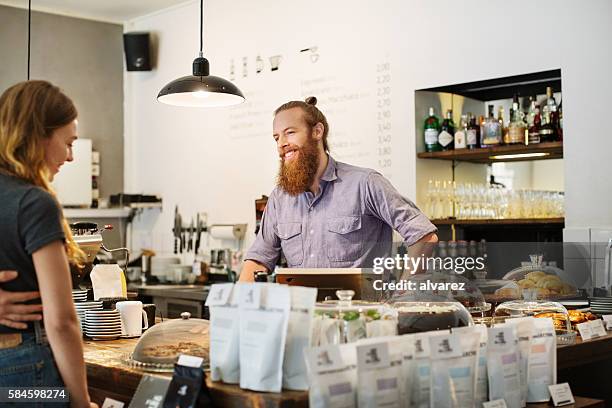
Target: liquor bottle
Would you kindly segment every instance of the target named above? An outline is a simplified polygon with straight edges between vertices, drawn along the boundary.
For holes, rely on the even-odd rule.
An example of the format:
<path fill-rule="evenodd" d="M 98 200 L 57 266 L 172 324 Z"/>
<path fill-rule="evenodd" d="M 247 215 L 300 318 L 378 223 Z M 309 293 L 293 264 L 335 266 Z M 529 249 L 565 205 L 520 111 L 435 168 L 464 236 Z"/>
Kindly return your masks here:
<path fill-rule="evenodd" d="M 507 143 L 508 137 L 508 128 L 505 124 L 504 109 L 501 105 L 498 109 L 498 120 L 501 126 L 502 134 L 502 143 Z"/>
<path fill-rule="evenodd" d="M 494 105 L 488 105 L 488 117 L 482 126 L 481 137 L 481 147 L 489 147 L 499 145 L 502 143 L 502 127 L 498 119 L 494 117 Z"/>
<path fill-rule="evenodd" d="M 476 118 L 469 113 L 470 119 L 466 136 L 466 142 L 467 148 L 471 149 L 478 148 L 479 144 L 479 138 L 480 128 L 476 122 Z"/>
<path fill-rule="evenodd" d="M 523 113 L 520 109 L 518 95 L 515 95 L 512 106 L 511 113 L 510 122 L 508 128 L 508 136 L 505 142 L 509 144 L 525 144 L 527 139 L 526 138 L 526 130 L 527 126 L 523 119 Z"/>
<path fill-rule="evenodd" d="M 452 117 L 452 111 L 450 108 L 446 113 L 446 118 L 442 121 L 441 131 L 438 138 L 438 141 L 443 150 L 450 150 L 454 149 L 454 132 L 455 128 L 454 123 Z"/>
<path fill-rule="evenodd" d="M 552 87 L 547 87 L 547 105 L 549 108 L 551 119 L 552 126 L 554 131 L 553 135 L 553 140 L 559 140 L 558 130 L 560 126 L 559 123 L 559 117 L 558 106 L 554 97 Z"/>
<path fill-rule="evenodd" d="M 527 117 L 528 133 L 528 145 L 540 143 L 539 131 L 541 124 L 540 107 L 536 103 L 535 97 L 530 97 L 530 104 L 528 113 Z"/>
<path fill-rule="evenodd" d="M 552 88 L 547 86 L 547 100 L 545 104 L 542 109 L 541 126 L 539 131 L 540 141 L 543 142 L 551 142 L 557 139 L 555 124 L 554 122 L 556 117 L 556 103 L 552 94 Z"/>
<path fill-rule="evenodd" d="M 455 132 L 454 137 L 454 149 L 462 149 L 467 147 L 467 143 L 466 141 L 468 129 L 468 117 L 466 114 L 462 114 L 459 126 Z"/>
<path fill-rule="evenodd" d="M 424 126 L 424 135 L 425 149 L 427 152 L 431 152 L 440 151 L 441 147 L 438 142 L 438 139 L 440 131 L 440 123 L 438 118 L 435 114 L 434 108 L 430 106 L 429 111 L 429 116 L 425 119 Z"/>

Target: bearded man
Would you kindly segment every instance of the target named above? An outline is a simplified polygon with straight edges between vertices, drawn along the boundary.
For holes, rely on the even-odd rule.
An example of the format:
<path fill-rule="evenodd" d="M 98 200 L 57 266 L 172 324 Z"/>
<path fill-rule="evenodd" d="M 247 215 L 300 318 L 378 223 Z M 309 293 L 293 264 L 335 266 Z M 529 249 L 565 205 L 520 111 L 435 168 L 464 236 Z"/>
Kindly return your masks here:
<path fill-rule="evenodd" d="M 422 252 L 430 252 L 424 247 L 429 243 L 437 243 L 436 228 L 412 202 L 399 194 L 389 181 L 376 171 L 335 161 L 329 154 L 327 139 L 329 128 L 326 118 L 316 106 L 316 98 L 310 97 L 305 101 L 290 101 L 276 109 L 273 124 L 273 136 L 277 146 L 280 162 L 277 186 L 270 194 L 256 240 L 246 255 L 239 281 L 253 281 L 255 271 L 272 271 L 282 251 L 290 268 L 372 268 L 374 258 L 389 255 L 392 242 L 392 228 L 399 232 L 408 248 L 408 256 L 420 256 Z"/>

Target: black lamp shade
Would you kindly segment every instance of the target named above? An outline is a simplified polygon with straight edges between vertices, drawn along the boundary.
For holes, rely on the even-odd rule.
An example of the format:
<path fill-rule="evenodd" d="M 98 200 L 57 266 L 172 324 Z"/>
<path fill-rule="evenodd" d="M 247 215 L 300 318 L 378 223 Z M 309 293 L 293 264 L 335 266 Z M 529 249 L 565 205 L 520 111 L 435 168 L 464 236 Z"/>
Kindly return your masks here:
<path fill-rule="evenodd" d="M 210 75 L 208 76 L 195 76 L 191 75 L 179 78 L 167 84 L 159 93 L 157 99 L 161 102 L 169 105 L 195 107 L 218 107 L 235 105 L 244 101 L 245 99 L 241 91 L 232 83 L 222 78 Z"/>

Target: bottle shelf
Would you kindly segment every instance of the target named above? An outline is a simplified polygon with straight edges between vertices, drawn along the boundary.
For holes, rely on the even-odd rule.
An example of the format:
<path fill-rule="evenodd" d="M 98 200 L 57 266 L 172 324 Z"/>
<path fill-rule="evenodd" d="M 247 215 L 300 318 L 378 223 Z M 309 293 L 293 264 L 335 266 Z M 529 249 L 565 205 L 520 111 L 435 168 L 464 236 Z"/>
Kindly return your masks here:
<path fill-rule="evenodd" d="M 439 219 L 429 220 L 435 225 L 520 225 L 543 224 L 564 224 L 565 222 L 564 216 L 557 218 L 534 218 L 512 219 L 454 219 L 450 218 L 446 219 Z"/>
<path fill-rule="evenodd" d="M 448 150 L 436 152 L 422 152 L 417 154 L 418 158 L 424 159 L 453 160 L 477 163 L 483 163 L 525 161 L 537 160 L 558 159 L 563 158 L 563 142 L 548 142 L 529 145 L 506 145 L 487 148 Z"/>

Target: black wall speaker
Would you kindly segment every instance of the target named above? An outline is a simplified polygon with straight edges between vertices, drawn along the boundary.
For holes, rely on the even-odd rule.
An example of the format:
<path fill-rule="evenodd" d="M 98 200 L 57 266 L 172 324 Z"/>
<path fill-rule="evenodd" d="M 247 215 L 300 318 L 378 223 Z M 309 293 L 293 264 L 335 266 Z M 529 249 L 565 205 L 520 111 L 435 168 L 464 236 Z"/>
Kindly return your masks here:
<path fill-rule="evenodd" d="M 123 35 L 127 71 L 151 71 L 150 42 L 149 33 L 127 33 Z"/>

